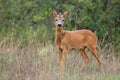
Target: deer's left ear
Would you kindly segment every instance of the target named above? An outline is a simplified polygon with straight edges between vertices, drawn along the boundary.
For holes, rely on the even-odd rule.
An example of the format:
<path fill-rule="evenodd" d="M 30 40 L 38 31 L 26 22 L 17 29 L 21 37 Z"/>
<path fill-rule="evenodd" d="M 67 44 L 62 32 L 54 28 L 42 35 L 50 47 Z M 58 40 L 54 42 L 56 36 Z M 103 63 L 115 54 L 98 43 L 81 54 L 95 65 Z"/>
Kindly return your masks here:
<path fill-rule="evenodd" d="M 66 18 L 68 15 L 68 10 L 63 13 L 63 17 Z"/>

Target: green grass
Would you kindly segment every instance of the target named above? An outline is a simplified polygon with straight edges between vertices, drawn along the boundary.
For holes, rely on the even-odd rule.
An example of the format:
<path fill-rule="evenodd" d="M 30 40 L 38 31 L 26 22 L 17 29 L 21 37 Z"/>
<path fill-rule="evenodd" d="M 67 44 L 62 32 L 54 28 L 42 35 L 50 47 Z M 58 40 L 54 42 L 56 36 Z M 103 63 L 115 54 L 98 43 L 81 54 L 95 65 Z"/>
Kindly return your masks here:
<path fill-rule="evenodd" d="M 81 67 L 83 62 L 84 62 L 82 58 L 78 53 L 77 51 L 73 51 L 68 55 L 66 64 L 65 69 L 64 71 L 60 71 L 57 65 L 58 61 L 58 57 L 57 52 L 55 46 L 51 43 L 47 43 L 46 45 L 42 46 L 38 46 L 38 48 L 32 46 L 30 49 L 30 47 L 26 48 L 22 48 L 18 47 L 14 48 L 12 46 L 10 47 L 4 48 L 6 49 L 1 48 L 0 57 L 0 80 L 120 80 L 120 64 L 119 59 L 115 58 L 114 55 L 105 55 L 109 53 L 111 54 L 114 52 L 112 51 L 108 51 L 108 52 L 103 49 L 100 49 L 99 47 L 99 52 L 102 59 L 104 71 L 103 72 L 99 72 L 99 69 L 98 64 L 96 60 L 91 54 L 90 52 L 87 53 L 90 59 L 90 61 L 87 67 L 81 73 L 80 71 L 80 67 Z"/>

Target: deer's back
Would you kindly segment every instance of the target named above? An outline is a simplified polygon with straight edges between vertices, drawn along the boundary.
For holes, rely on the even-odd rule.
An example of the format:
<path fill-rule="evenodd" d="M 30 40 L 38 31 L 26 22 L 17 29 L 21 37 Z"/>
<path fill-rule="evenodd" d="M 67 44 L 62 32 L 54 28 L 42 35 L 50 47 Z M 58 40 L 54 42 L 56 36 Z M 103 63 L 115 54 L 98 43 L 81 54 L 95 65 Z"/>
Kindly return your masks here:
<path fill-rule="evenodd" d="M 86 47 L 88 45 L 92 45 L 96 46 L 97 41 L 97 37 L 94 33 L 89 30 L 83 29 L 83 30 L 69 31 L 65 31 L 64 33 L 63 40 L 62 38 L 61 42 L 64 48 L 64 45 L 66 47 L 75 48 L 79 48 Z"/>

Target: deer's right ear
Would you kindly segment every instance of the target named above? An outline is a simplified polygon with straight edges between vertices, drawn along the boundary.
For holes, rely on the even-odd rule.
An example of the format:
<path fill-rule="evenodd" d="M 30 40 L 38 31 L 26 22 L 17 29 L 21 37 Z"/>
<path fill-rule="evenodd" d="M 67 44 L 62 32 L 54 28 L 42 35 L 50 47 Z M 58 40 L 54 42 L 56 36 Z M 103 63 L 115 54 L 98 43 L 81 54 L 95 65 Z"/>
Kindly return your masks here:
<path fill-rule="evenodd" d="M 53 10 L 53 17 L 56 18 L 57 16 L 57 12 L 54 8 Z"/>

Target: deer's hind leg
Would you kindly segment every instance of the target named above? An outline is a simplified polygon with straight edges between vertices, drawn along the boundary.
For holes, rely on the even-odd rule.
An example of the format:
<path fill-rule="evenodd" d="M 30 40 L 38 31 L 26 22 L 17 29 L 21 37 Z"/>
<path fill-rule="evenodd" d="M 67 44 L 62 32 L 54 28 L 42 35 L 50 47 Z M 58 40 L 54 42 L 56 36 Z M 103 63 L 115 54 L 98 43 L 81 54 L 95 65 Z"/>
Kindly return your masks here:
<path fill-rule="evenodd" d="M 89 45 L 88 48 L 97 60 L 97 62 L 99 63 L 99 67 L 101 71 L 102 69 L 102 63 L 100 59 L 99 55 L 96 49 L 96 47 Z"/>
<path fill-rule="evenodd" d="M 81 71 L 86 67 L 89 61 L 89 59 L 86 53 L 85 52 L 85 48 L 84 48 L 80 50 L 80 54 L 81 54 L 85 62 L 82 66 L 83 67 L 79 70 Z"/>

